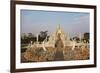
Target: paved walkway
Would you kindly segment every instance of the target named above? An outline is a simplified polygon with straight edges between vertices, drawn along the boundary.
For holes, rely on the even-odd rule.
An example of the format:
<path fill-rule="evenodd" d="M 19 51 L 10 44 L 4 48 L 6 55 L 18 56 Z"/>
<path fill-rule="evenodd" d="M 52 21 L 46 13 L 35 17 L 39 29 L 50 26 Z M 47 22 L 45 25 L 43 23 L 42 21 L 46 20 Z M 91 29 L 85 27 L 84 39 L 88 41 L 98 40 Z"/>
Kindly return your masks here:
<path fill-rule="evenodd" d="M 54 61 L 60 61 L 64 60 L 63 52 L 61 51 L 56 51 L 54 58 Z"/>

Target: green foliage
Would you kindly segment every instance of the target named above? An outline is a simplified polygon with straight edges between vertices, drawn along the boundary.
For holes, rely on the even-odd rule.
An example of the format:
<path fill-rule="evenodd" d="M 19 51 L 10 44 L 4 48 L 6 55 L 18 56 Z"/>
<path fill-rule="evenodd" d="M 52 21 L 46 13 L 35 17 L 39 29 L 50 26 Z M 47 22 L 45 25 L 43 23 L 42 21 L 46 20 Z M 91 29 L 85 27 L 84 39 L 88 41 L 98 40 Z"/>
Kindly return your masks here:
<path fill-rule="evenodd" d="M 87 33 L 84 33 L 84 35 L 83 39 L 87 41 L 85 42 L 89 42 L 89 33 L 85 32 Z"/>
<path fill-rule="evenodd" d="M 29 44 L 31 40 L 33 43 L 36 42 L 37 37 L 35 36 L 33 35 L 35 34 L 29 33 L 27 35 L 24 33 L 22 37 L 21 35 L 21 43 L 24 44 Z M 41 42 L 47 37 L 48 39 L 49 36 L 47 34 L 48 31 L 40 31 L 40 33 L 38 37 L 39 40 L 37 41 Z"/>

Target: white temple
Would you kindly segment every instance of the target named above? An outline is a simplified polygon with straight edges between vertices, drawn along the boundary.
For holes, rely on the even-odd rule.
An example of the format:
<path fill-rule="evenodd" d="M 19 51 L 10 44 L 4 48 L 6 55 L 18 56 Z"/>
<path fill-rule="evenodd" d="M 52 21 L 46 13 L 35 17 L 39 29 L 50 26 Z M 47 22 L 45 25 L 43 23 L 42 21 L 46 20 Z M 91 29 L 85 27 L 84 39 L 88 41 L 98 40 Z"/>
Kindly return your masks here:
<path fill-rule="evenodd" d="M 58 25 L 55 32 L 54 33 L 50 35 L 48 42 L 46 37 L 45 40 L 40 44 L 39 45 L 38 38 L 38 34 L 37 37 L 37 42 L 32 45 L 32 46 L 43 47 L 45 51 L 46 49 L 46 47 L 51 47 L 55 48 L 56 40 L 57 42 L 58 38 L 59 35 L 63 43 L 63 47 L 71 46 L 73 51 L 76 45 L 77 47 L 81 46 L 84 46 L 85 44 L 86 43 L 80 42 L 78 43 L 74 40 L 71 41 L 69 35 L 64 32 L 61 28 L 60 25 Z M 80 35 L 79 37 L 81 38 Z M 86 44 L 86 45 L 87 45 L 88 44 Z"/>
<path fill-rule="evenodd" d="M 80 40 L 80 42 L 76 42 L 75 40 L 70 40 L 70 39 L 69 35 L 64 32 L 61 28 L 60 25 L 58 25 L 55 32 L 51 34 L 47 42 L 47 36 L 45 39 L 42 43 L 39 43 L 38 38 L 38 33 L 37 36 L 37 42 L 36 42 L 32 44 L 32 40 L 30 44 L 30 45 L 26 47 L 27 49 L 25 53 L 24 54 L 24 58 L 29 61 L 44 61 L 51 60 L 49 61 L 54 60 L 56 61 L 61 60 L 71 60 L 75 59 L 73 60 L 89 59 L 89 43 L 84 43 L 84 42 Z M 41 49 L 42 47 L 43 52 L 40 51 L 41 52 L 40 56 L 37 55 L 39 55 L 39 50 L 37 53 L 36 50 Z M 81 39 L 81 36 L 78 37 Z M 74 48 L 77 47 L 76 49 Z M 78 52 L 77 50 L 78 48 Z M 35 54 L 36 52 L 37 54 Z M 84 54 L 85 52 L 85 56 Z"/>
<path fill-rule="evenodd" d="M 44 39 L 45 45 L 45 47 L 55 47 L 55 44 L 58 38 L 58 35 L 60 35 L 60 37 L 63 43 L 64 47 L 68 45 L 69 45 L 70 41 L 70 40 L 69 36 L 65 34 L 63 30 L 61 29 L 60 25 L 58 25 L 55 32 L 54 33 L 50 35 L 49 41 L 45 40 Z"/>

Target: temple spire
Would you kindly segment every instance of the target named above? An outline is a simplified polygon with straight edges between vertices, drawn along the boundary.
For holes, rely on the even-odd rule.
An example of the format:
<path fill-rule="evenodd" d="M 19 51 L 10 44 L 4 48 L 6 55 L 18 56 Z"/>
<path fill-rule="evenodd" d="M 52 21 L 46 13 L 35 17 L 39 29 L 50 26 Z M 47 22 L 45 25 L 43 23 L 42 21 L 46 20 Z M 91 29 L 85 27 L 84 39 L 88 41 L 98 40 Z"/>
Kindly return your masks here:
<path fill-rule="evenodd" d="M 58 24 L 57 28 L 59 31 L 60 27 L 60 24 Z"/>

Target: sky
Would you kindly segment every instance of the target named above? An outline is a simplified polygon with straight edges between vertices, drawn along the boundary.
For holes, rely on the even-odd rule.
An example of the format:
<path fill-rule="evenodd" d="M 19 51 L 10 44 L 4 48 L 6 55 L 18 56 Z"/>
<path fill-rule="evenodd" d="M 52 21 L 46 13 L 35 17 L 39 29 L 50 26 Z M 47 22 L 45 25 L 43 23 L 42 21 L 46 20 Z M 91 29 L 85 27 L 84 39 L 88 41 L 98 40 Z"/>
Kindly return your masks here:
<path fill-rule="evenodd" d="M 81 33 L 89 32 L 89 26 L 90 22 L 89 20 L 90 14 L 85 12 L 71 12 L 57 11 L 59 12 L 53 11 L 47 11 L 31 10 L 21 10 L 21 34 L 24 33 L 33 33 L 35 36 L 38 32 L 39 35 L 40 31 L 46 31 L 47 29 L 48 33 L 48 34 L 52 34 L 56 29 L 59 24 L 60 24 L 61 27 L 66 34 L 68 33 L 70 36 L 75 36 Z"/>

